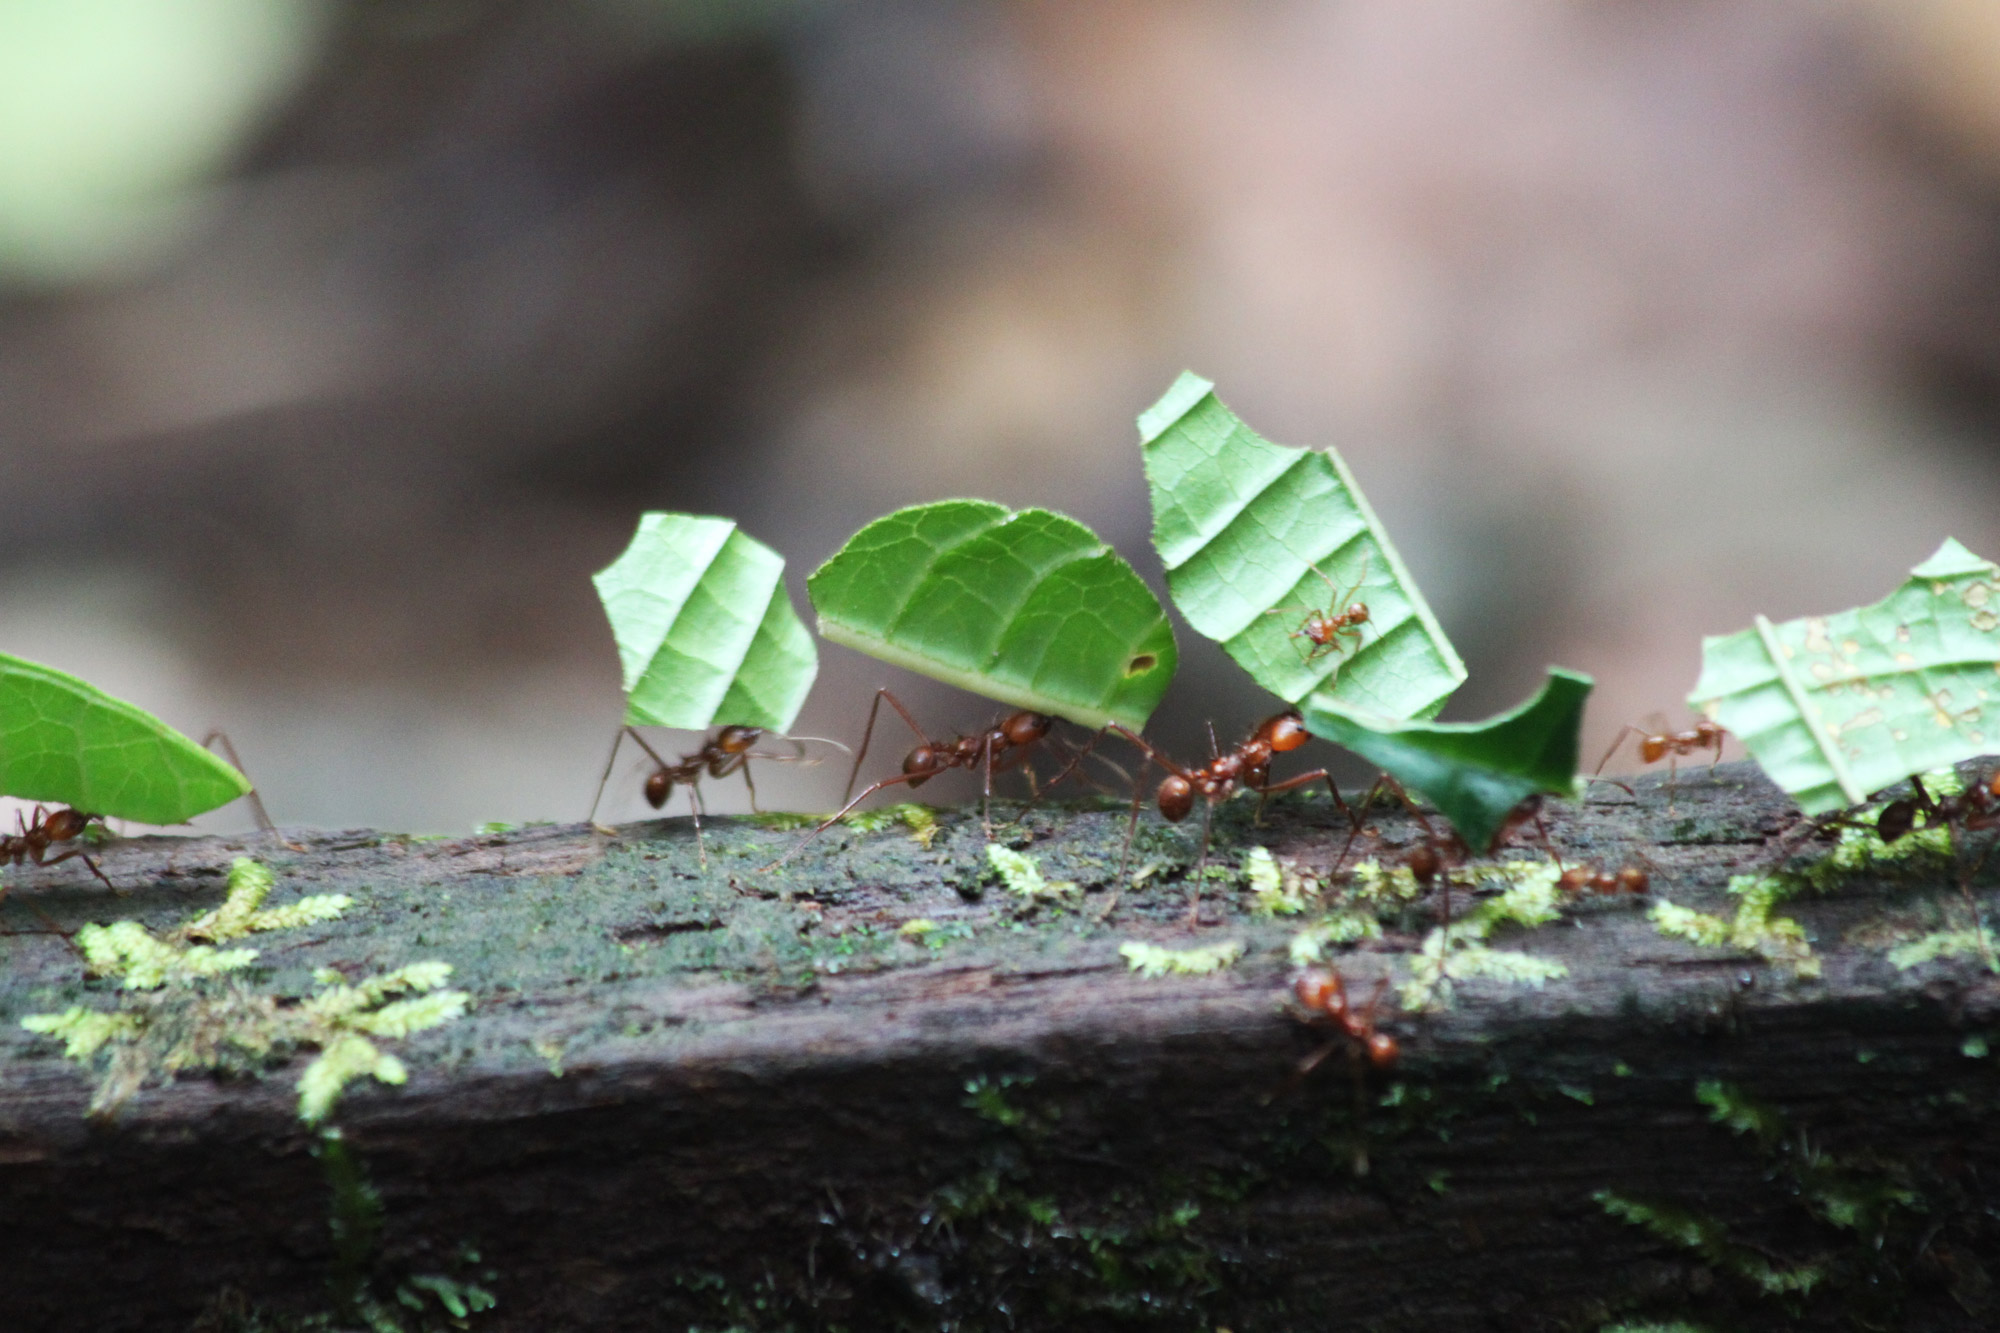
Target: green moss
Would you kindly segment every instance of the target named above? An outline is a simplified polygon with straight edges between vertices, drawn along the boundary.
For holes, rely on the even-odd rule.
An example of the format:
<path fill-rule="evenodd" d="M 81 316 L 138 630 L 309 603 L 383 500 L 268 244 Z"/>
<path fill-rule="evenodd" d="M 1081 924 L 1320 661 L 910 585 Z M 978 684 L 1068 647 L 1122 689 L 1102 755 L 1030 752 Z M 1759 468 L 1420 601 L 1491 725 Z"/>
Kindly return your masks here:
<path fill-rule="evenodd" d="M 1239 939 L 1186 949 L 1170 950 L 1145 942 L 1133 941 L 1121 945 L 1119 951 L 1133 971 L 1155 978 L 1170 975 L 1205 975 L 1232 966 L 1244 953 L 1244 944 Z"/>
<path fill-rule="evenodd" d="M 1500 926 L 1538 927 L 1559 918 L 1562 906 L 1557 867 L 1547 862 L 1512 861 L 1493 865 L 1480 865 L 1456 872 L 1466 884 L 1497 883 L 1503 887 L 1497 895 L 1477 900 L 1460 919 L 1431 931 L 1411 959 L 1408 979 L 1399 989 L 1399 999 L 1406 1010 L 1417 1011 L 1447 1005 L 1451 1001 L 1453 980 L 1477 977 L 1538 988 L 1550 980 L 1569 975 L 1564 963 L 1516 951 L 1493 949 L 1483 942 Z"/>
<path fill-rule="evenodd" d="M 397 1085 L 408 1077 L 402 1062 L 375 1045 L 456 1020 L 471 1003 L 465 992 L 440 989 L 452 968 L 441 961 L 413 964 L 353 985 L 331 969 L 315 974 L 318 992 L 298 1004 L 249 984 L 241 975 L 259 957 L 256 949 L 219 950 L 195 939 L 231 940 L 338 919 L 352 904 L 347 895 L 310 896 L 278 909 L 263 906 L 276 880 L 267 867 L 239 857 L 229 873 L 227 897 L 219 907 L 157 937 L 135 920 L 85 926 L 77 935 L 78 947 L 95 973 L 120 984 L 120 1008 L 111 1013 L 76 1005 L 62 1012 L 27 1015 L 20 1023 L 26 1030 L 63 1041 L 68 1059 L 106 1066 L 89 1107 L 92 1114 L 112 1114 L 144 1086 L 192 1070 L 251 1075 L 295 1050 L 310 1048 L 320 1052 L 299 1077 L 300 1117 L 312 1124 L 324 1118 L 347 1083 L 364 1075 Z"/>

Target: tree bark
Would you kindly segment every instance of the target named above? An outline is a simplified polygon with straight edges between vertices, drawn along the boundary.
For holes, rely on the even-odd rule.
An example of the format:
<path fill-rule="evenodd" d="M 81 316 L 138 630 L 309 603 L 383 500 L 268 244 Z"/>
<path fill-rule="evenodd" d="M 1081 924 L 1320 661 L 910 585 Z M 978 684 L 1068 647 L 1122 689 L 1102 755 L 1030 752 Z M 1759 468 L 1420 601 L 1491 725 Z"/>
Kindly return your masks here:
<path fill-rule="evenodd" d="M 1685 1320 L 1698 1327 L 1973 1329 L 2000 1324 L 1999 986 L 1976 954 L 1897 969 L 1890 946 L 1972 921 L 1953 866 L 1923 854 L 1850 874 L 1777 910 L 1803 924 L 1820 975 L 1663 936 L 1646 909 L 1661 900 L 1728 917 L 1727 877 L 1828 850 L 1751 767 L 1726 766 L 1548 808 L 1548 839 L 1567 864 L 1650 866 L 1652 897 L 1584 897 L 1540 929 L 1502 928 L 1486 942 L 1567 966 L 1544 986 L 1461 977 L 1446 1007 L 1414 1014 L 1385 998 L 1377 1019 L 1402 1044 L 1399 1064 L 1379 1071 L 1290 1002 L 1288 945 L 1304 920 L 1258 916 L 1236 870 L 1254 845 L 1338 896 L 1358 859 L 1393 862 L 1422 835 L 1405 814 L 1378 806 L 1336 875 L 1349 826 L 1324 797 L 1217 810 L 1200 925 L 1186 921 L 1198 831 L 1143 822 L 1130 859 L 1146 876 L 1112 899 L 1127 819 L 1122 809 L 1038 809 L 993 831 L 1068 889 L 1028 901 L 990 873 L 978 812 L 941 813 L 928 842 L 908 823 L 830 830 L 778 871 L 761 867 L 802 835 L 740 821 L 638 823 L 610 838 L 575 825 L 433 842 L 366 833 L 117 841 L 102 854 L 116 897 L 72 863 L 18 876 L 0 914 L 0 1300 L 7 1329 L 277 1328 L 281 1319 L 377 1298 L 410 1329 L 449 1326 L 422 1274 L 477 1283 L 499 1302 L 462 1326 L 501 1329 L 1584 1329 Z M 310 1053 L 248 1075 L 157 1080 L 110 1117 L 85 1117 L 96 1076 L 17 1024 L 24 1014 L 120 1002 L 47 927 L 129 917 L 161 930 L 215 904 L 238 854 L 278 871 L 274 905 L 305 893 L 348 892 L 357 903 L 341 920 L 257 937 L 256 991 L 304 997 L 318 967 L 358 977 L 422 959 L 448 960 L 475 1007 L 465 1019 L 395 1044 L 410 1082 L 350 1086 L 331 1153 L 297 1118 L 295 1080 Z M 1437 892 L 1389 914 L 1382 937 L 1331 954 L 1357 1002 L 1409 965 L 1445 908 Z M 1212 976 L 1135 976 L 1118 950 L 1133 940 L 1177 949 L 1240 940 L 1242 959 Z M 373 1234 L 355 1187 L 329 1192 L 347 1166 L 366 1174 L 383 1219 Z M 1533 833 L 1502 857 L 1543 857 Z"/>

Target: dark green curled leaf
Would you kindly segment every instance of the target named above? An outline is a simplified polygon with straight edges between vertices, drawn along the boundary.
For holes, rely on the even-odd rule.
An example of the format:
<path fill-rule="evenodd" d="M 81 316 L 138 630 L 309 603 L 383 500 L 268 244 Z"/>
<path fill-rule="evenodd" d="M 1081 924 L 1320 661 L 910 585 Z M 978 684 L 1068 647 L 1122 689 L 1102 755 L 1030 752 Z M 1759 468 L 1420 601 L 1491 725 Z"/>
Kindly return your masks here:
<path fill-rule="evenodd" d="M 702 730 L 715 725 L 742 725 L 785 731 L 795 719 L 817 674 L 817 651 L 783 587 L 784 559 L 724 518 L 657 512 L 644 514 L 628 550 L 593 578 L 619 648 L 630 724 Z"/>
<path fill-rule="evenodd" d="M 1479 723 L 1449 723 L 1397 720 L 1339 710 L 1314 698 L 1302 709 L 1307 730 L 1368 760 L 1412 791 L 1420 792 L 1440 810 L 1473 852 L 1488 852 L 1510 812 L 1524 800 L 1540 792 L 1568 797 L 1575 792 L 1581 719 L 1593 680 L 1579 673 L 1552 667 L 1540 692 L 1524 704 Z"/>
<path fill-rule="evenodd" d="M 807 580 L 821 634 L 827 639 L 1012 706 L 1040 711 L 1092 728 L 1113 720 L 1139 730 L 1167 688 L 1177 662 L 1173 636 L 1160 603 L 1126 562 L 1080 523 L 1040 508 L 1015 512 L 988 501 L 950 500 L 898 510 L 867 525 Z"/>
<path fill-rule="evenodd" d="M 1329 704 L 1394 718 L 1433 716 L 1466 676 L 1466 669 L 1338 453 L 1286 447 L 1261 439 L 1217 398 L 1209 381 L 1187 372 L 1138 421 L 1154 516 L 1154 538 L 1175 604 L 1197 631 L 1216 641 L 1265 688 L 1291 703 L 1321 694 Z M 1325 646 L 1317 646 L 1301 632 L 1311 611 L 1332 615 L 1356 601 L 1368 608 L 1367 622 Z"/>
<path fill-rule="evenodd" d="M 0 794 L 155 825 L 177 824 L 245 795 L 252 785 L 238 770 L 148 713 L 73 676 L 46 666 L 0 653 Z"/>

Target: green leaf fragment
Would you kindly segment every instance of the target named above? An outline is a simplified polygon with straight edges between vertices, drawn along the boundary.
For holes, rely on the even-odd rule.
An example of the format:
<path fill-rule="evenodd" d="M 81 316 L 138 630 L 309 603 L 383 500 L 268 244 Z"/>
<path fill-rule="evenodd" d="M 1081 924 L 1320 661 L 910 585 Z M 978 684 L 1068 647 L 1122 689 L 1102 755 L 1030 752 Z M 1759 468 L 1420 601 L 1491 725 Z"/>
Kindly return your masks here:
<path fill-rule="evenodd" d="M 1429 798 L 1474 852 L 1489 851 L 1511 812 L 1526 798 L 1542 792 L 1569 797 L 1575 791 L 1580 726 L 1591 677 L 1552 667 L 1541 691 L 1527 703 L 1480 723 L 1406 721 L 1348 711 L 1318 695 L 1307 701 L 1302 713 L 1308 730 L 1370 761 L 1405 786 Z"/>
<path fill-rule="evenodd" d="M 1777 784 L 1809 814 L 1855 805 L 1877 790 L 1916 774 L 1989 752 L 2000 739 L 2000 717 L 1988 712 L 2000 690 L 2000 569 L 1949 538 L 1892 595 L 1875 605 L 1774 624 L 1759 615 L 1752 629 L 1704 640 L 1702 673 L 1688 702 L 1735 734 Z"/>
<path fill-rule="evenodd" d="M 866 526 L 807 580 L 821 634 L 830 640 L 1006 704 L 1050 714 L 1093 729 L 1114 721 L 1141 730 L 1171 680 L 1178 658 L 1164 609 L 1128 564 L 1085 527 L 1062 515 L 1039 509 L 1013 511 L 986 501 L 951 500 L 899 510 Z"/>
<path fill-rule="evenodd" d="M 717 725 L 743 725 L 784 731 L 794 722 L 817 673 L 816 650 L 783 585 L 784 559 L 722 518 L 655 512 L 643 515 L 628 550 L 593 578 L 619 648 L 629 724 L 701 730 Z"/>
<path fill-rule="evenodd" d="M 180 823 L 245 795 L 252 785 L 237 769 L 148 713 L 65 672 L 0 653 L 0 794 L 68 806 L 89 813 L 160 825 Z"/>
<path fill-rule="evenodd" d="M 1210 381 L 1186 372 L 1138 421 L 1154 517 L 1154 544 L 1163 560 L 1173 601 L 1196 631 L 1218 642 L 1262 686 L 1292 703 L 1317 692 L 1352 709 L 1392 718 L 1431 717 L 1466 677 L 1465 668 L 1338 452 L 1285 447 L 1262 439 L 1216 398 Z M 1358 636 L 1344 633 L 1322 648 L 1299 633 L 1311 610 L 1330 615 L 1357 601 L 1369 611 Z"/>

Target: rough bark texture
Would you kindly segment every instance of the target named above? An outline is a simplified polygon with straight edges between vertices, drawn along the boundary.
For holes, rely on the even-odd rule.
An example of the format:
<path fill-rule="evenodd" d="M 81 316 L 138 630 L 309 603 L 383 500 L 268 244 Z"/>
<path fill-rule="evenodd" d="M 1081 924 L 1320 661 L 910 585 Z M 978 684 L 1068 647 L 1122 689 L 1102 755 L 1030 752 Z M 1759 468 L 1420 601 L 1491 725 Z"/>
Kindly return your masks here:
<path fill-rule="evenodd" d="M 1110 901 L 1125 819 L 1119 810 L 1040 810 L 995 832 L 1079 893 L 1031 905 L 990 875 L 976 812 L 945 814 L 928 847 L 904 824 L 831 831 L 778 872 L 757 869 L 799 835 L 744 821 L 708 824 L 705 872 L 686 820 L 628 826 L 612 839 L 572 825 L 441 842 L 362 834 L 300 835 L 298 851 L 263 841 L 139 839 L 105 849 L 116 898 L 72 864 L 15 878 L 0 940 L 0 1284 L 6 1329 L 277 1328 L 371 1292 L 411 1329 L 449 1326 L 410 1274 L 477 1279 L 500 1303 L 464 1326 L 500 1329 L 1588 1329 L 1684 1319 L 1699 1327 L 1967 1329 L 2000 1325 L 1999 987 L 1975 955 L 1898 970 L 1890 946 L 1970 919 L 1952 866 L 1925 855 L 1853 874 L 1778 909 L 1804 924 L 1822 972 L 1804 980 L 1758 956 L 1664 937 L 1636 898 L 1589 898 L 1538 930 L 1504 929 L 1488 942 L 1567 964 L 1545 988 L 1472 978 L 1436 1013 L 1381 1009 L 1404 1051 L 1394 1070 L 1367 1072 L 1343 1045 L 1304 1077 L 1297 1067 L 1330 1039 L 1288 1007 L 1286 945 L 1304 918 L 1256 917 L 1240 876 L 1210 880 L 1198 928 L 1185 924 L 1192 835 L 1146 822 L 1132 857 L 1151 874 Z M 303 996 L 317 967 L 359 975 L 430 957 L 448 960 L 477 1005 L 468 1018 L 396 1045 L 413 1072 L 406 1087 L 354 1084 L 335 1113 L 344 1137 L 331 1157 L 295 1119 L 298 1059 L 257 1072 L 153 1082 L 111 1119 L 85 1117 L 95 1077 L 17 1025 L 23 1014 L 119 1002 L 44 925 L 131 917 L 162 928 L 218 901 L 230 858 L 248 852 L 280 872 L 274 900 L 338 890 L 359 900 L 342 921 L 258 937 L 257 990 Z M 1769 865 L 1793 813 L 1751 769 L 1728 767 L 1583 803 L 1551 807 L 1548 833 L 1568 862 L 1651 862 L 1655 898 L 1728 915 L 1727 876 Z M 1348 828 L 1323 797 L 1219 810 L 1208 865 L 1236 870 L 1253 843 L 1308 873 L 1332 866 Z M 1408 961 L 1443 906 L 1435 896 L 1386 913 L 1387 933 L 1334 959 L 1360 997 Z M 1241 939 L 1243 959 L 1215 976 L 1142 979 L 1118 955 L 1130 939 L 1177 947 Z M 1419 836 L 1407 817 L 1378 807 L 1348 860 L 1392 859 Z M 344 1163 L 364 1171 L 384 1210 L 378 1238 L 328 1188 Z M 1668 1208 L 1643 1226 L 1617 1200 Z M 394 1303 L 399 1282 L 431 1312 Z"/>

